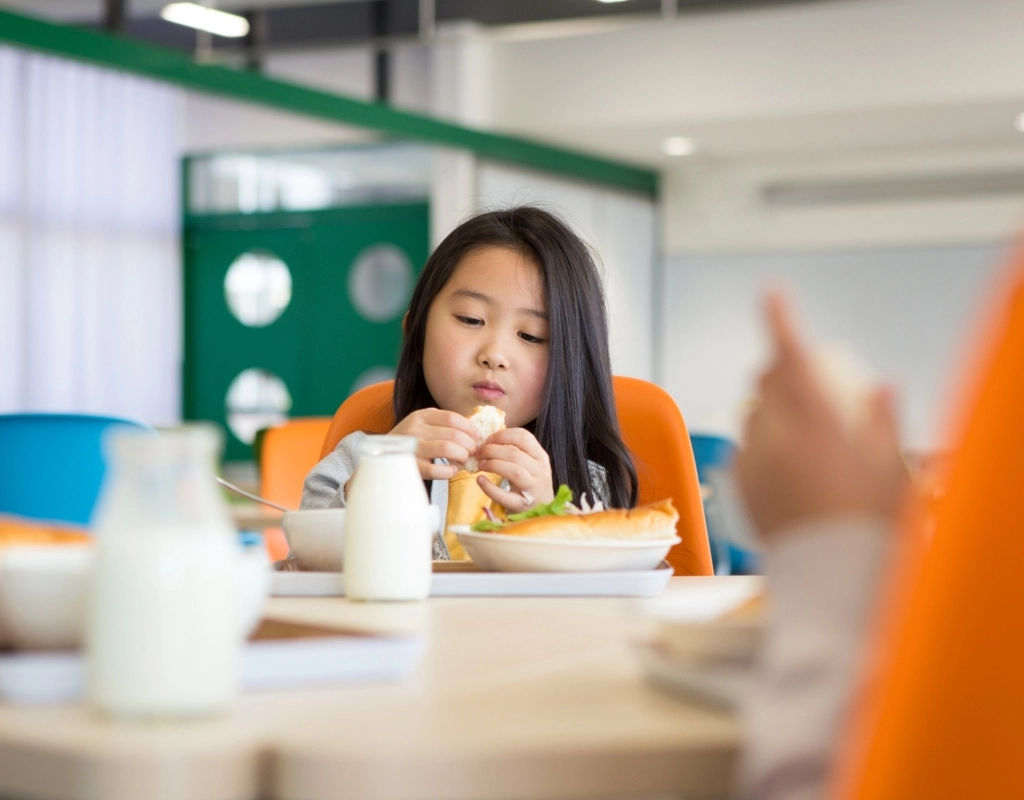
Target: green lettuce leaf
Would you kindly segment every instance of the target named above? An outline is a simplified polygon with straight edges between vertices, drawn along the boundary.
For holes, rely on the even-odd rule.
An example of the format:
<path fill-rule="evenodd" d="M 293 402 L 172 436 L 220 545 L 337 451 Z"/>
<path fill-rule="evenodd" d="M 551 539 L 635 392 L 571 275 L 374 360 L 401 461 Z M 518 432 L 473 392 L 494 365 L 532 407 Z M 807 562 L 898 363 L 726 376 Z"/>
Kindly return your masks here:
<path fill-rule="evenodd" d="M 545 504 L 540 504 L 526 511 L 508 515 L 509 522 L 516 522 L 528 519 L 552 515 L 566 515 L 566 505 L 573 501 L 573 493 L 567 485 L 561 484 L 552 502 Z M 470 529 L 474 532 L 496 532 L 501 530 L 507 523 L 493 522 L 485 519 L 473 524 Z"/>
<path fill-rule="evenodd" d="M 561 484 L 553 500 L 547 504 L 540 504 L 526 511 L 508 515 L 509 522 L 515 522 L 527 519 L 551 515 L 566 515 L 565 506 L 573 500 L 573 493 L 567 485 Z"/>

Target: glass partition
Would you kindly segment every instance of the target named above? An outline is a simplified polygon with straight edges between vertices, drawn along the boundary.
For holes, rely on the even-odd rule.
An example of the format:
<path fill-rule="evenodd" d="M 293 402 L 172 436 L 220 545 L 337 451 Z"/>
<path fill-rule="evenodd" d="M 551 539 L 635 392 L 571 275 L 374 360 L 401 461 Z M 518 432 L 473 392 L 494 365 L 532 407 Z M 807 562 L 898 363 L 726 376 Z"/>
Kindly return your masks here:
<path fill-rule="evenodd" d="M 315 150 L 256 153 L 218 153 L 190 158 L 188 169 L 188 211 L 192 214 L 241 213 L 314 210 L 341 206 L 426 200 L 431 190 L 431 148 L 411 143 L 383 143 L 385 144 Z"/>

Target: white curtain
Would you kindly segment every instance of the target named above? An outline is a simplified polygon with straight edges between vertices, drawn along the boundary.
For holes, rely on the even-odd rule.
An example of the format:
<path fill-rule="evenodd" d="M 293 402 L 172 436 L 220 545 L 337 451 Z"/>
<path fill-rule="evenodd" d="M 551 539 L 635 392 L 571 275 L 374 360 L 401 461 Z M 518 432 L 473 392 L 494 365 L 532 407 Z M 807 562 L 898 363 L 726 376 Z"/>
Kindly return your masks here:
<path fill-rule="evenodd" d="M 161 425 L 180 419 L 181 303 L 179 163 L 184 102 L 179 91 L 157 83 L 68 61 L 0 47 L 0 412 L 27 410 L 91 412 L 126 416 Z"/>

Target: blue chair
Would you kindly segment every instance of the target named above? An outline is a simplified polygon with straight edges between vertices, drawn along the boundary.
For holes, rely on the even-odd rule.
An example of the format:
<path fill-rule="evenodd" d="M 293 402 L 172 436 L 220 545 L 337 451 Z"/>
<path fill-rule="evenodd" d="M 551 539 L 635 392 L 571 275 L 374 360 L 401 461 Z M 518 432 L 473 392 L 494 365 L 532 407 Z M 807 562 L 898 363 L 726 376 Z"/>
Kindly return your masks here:
<path fill-rule="evenodd" d="M 759 554 L 735 541 L 733 526 L 746 524 L 745 520 L 738 520 L 736 510 L 728 505 L 736 503 L 736 498 L 722 496 L 725 487 L 722 480 L 736 455 L 736 445 L 730 440 L 722 436 L 691 434 L 691 441 L 704 500 L 705 514 L 716 575 L 743 574 L 753 574 L 759 571 Z"/>
<path fill-rule="evenodd" d="M 114 417 L 74 414 L 25 413 L 21 414 L 0 414 L 0 512 L 35 519 L 86 526 L 89 522 L 107 469 L 101 442 L 105 432 L 113 426 L 120 425 L 149 429 L 140 423 Z"/>

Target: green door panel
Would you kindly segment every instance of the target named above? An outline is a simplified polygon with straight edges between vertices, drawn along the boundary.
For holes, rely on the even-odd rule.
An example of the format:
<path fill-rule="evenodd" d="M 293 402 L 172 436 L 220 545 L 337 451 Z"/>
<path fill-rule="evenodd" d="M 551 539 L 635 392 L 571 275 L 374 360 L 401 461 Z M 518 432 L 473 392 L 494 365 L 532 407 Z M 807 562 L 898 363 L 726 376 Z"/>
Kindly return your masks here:
<path fill-rule="evenodd" d="M 429 238 L 428 204 L 420 203 L 350 207 L 311 212 L 194 216 L 185 219 L 185 352 L 183 374 L 183 406 L 185 419 L 214 421 L 225 427 L 227 460 L 250 459 L 250 447 L 235 437 L 226 426 L 225 395 L 233 379 L 246 368 L 263 368 L 284 380 L 292 399 L 291 416 L 331 415 L 349 394 L 355 382 L 369 370 L 394 370 L 401 343 L 401 322 L 407 300 L 391 319 L 372 321 L 363 317 L 350 300 L 347 282 L 354 260 L 370 246 L 385 243 L 396 247 L 408 258 L 417 277 L 427 257 Z M 255 249 L 270 251 L 290 267 L 293 299 L 281 315 L 269 325 L 253 329 L 238 321 L 227 306 L 223 285 L 229 267 L 239 255 Z"/>

